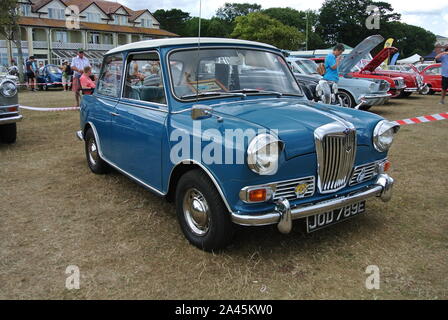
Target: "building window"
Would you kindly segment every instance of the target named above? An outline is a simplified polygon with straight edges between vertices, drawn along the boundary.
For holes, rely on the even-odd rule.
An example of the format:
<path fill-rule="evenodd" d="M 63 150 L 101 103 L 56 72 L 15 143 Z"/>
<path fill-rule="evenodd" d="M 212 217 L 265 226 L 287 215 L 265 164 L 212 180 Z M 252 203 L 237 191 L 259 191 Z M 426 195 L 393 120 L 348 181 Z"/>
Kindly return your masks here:
<path fill-rule="evenodd" d="M 67 32 L 61 31 L 56 31 L 55 37 L 56 35 L 56 41 L 59 42 L 67 43 L 68 41 Z"/>
<path fill-rule="evenodd" d="M 119 17 L 121 18 L 121 20 L 120 24 L 122 25 L 126 25 L 127 23 L 127 18 L 128 17 L 124 16 Z"/>
<path fill-rule="evenodd" d="M 65 10 L 63 9 L 52 8 L 48 8 L 48 17 L 51 19 L 55 19 L 64 20 L 65 18 Z"/>
<path fill-rule="evenodd" d="M 26 4 L 21 4 L 21 14 L 24 16 L 29 16 L 31 12 L 30 5 Z"/>
<path fill-rule="evenodd" d="M 100 37 L 99 33 L 90 33 L 89 38 L 89 43 L 92 44 L 99 44 L 100 42 Z"/>
<path fill-rule="evenodd" d="M 143 27 L 150 28 L 152 27 L 152 23 L 151 19 L 141 19 L 141 26 Z"/>
<path fill-rule="evenodd" d="M 87 21 L 97 23 L 99 23 L 101 19 L 101 17 L 99 13 L 88 12 L 86 13 L 87 19 Z"/>

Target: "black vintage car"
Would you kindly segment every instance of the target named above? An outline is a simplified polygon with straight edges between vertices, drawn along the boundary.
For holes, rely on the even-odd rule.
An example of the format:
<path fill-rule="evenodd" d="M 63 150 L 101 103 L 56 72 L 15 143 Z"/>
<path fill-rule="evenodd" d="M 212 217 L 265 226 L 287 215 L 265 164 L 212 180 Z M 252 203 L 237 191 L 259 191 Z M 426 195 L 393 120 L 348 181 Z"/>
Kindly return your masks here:
<path fill-rule="evenodd" d="M 12 80 L 8 79 L 0 79 L 0 142 L 5 143 L 14 143 L 16 140 L 16 134 L 17 130 L 16 123 L 22 119 L 22 115 L 19 114 L 18 96 L 18 92 L 16 84 Z"/>

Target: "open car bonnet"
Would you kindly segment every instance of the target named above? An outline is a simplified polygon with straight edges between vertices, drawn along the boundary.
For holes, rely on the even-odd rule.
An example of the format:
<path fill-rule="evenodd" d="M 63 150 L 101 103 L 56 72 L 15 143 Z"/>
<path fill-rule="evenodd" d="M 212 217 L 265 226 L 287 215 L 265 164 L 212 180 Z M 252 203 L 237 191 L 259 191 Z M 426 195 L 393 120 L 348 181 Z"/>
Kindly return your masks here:
<path fill-rule="evenodd" d="M 374 48 L 379 44 L 385 40 L 381 35 L 374 35 L 368 37 L 359 43 L 342 61 L 339 67 L 339 73 L 345 76 L 347 74 L 351 72 L 354 66 L 358 64 L 361 60 L 367 56 L 373 48 Z"/>
<path fill-rule="evenodd" d="M 381 50 L 371 61 L 362 68 L 361 72 L 364 71 L 368 71 L 372 72 L 376 70 L 381 64 L 384 61 L 389 57 L 395 54 L 398 50 L 397 48 L 393 47 L 386 47 Z"/>

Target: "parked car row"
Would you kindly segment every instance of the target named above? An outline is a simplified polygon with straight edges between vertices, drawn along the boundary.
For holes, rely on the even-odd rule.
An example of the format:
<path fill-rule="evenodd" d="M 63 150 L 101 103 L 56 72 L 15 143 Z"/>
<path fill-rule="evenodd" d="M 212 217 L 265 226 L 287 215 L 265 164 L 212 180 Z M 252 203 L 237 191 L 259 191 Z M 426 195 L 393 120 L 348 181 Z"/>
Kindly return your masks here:
<path fill-rule="evenodd" d="M 410 96 L 412 93 L 431 94 L 441 90 L 441 79 L 440 64 L 426 65 L 417 67 L 410 65 L 405 68 L 400 66 L 383 68 L 381 66 L 384 61 L 398 51 L 396 48 L 392 47 L 383 48 L 376 56 L 371 59 L 365 59 L 375 47 L 384 41 L 383 37 L 379 35 L 375 35 L 367 38 L 358 44 L 349 54 L 345 55 L 339 68 L 340 76 L 340 80 L 338 84 L 338 96 L 343 107 L 358 107 L 361 109 L 366 110 L 373 105 L 378 105 L 383 104 L 391 98 L 402 98 Z M 315 80 L 321 78 L 317 71 L 317 64 L 324 61 L 323 57 L 309 59 L 294 57 L 288 59 L 298 79 L 306 74 L 314 76 Z M 372 81 L 380 85 L 377 87 L 371 83 Z M 385 88 L 389 97 L 384 96 Z"/>

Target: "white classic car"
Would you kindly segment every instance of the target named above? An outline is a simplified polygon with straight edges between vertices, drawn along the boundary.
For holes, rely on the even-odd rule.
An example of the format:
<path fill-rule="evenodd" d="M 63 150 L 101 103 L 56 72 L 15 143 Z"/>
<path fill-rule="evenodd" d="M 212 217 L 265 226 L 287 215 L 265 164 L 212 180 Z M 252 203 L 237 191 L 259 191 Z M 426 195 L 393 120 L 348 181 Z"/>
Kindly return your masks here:
<path fill-rule="evenodd" d="M 387 93 L 390 85 L 386 80 L 378 80 L 374 81 L 356 78 L 346 78 L 340 77 L 338 84 L 338 90 L 337 95 L 343 107 L 356 108 L 366 110 L 375 105 L 381 105 L 385 103 L 389 100 L 391 95 Z M 312 60 L 304 58 L 286 58 L 291 63 L 294 73 L 305 74 L 303 75 L 313 76 L 318 80 L 322 78 L 317 72 L 317 64 Z"/>

